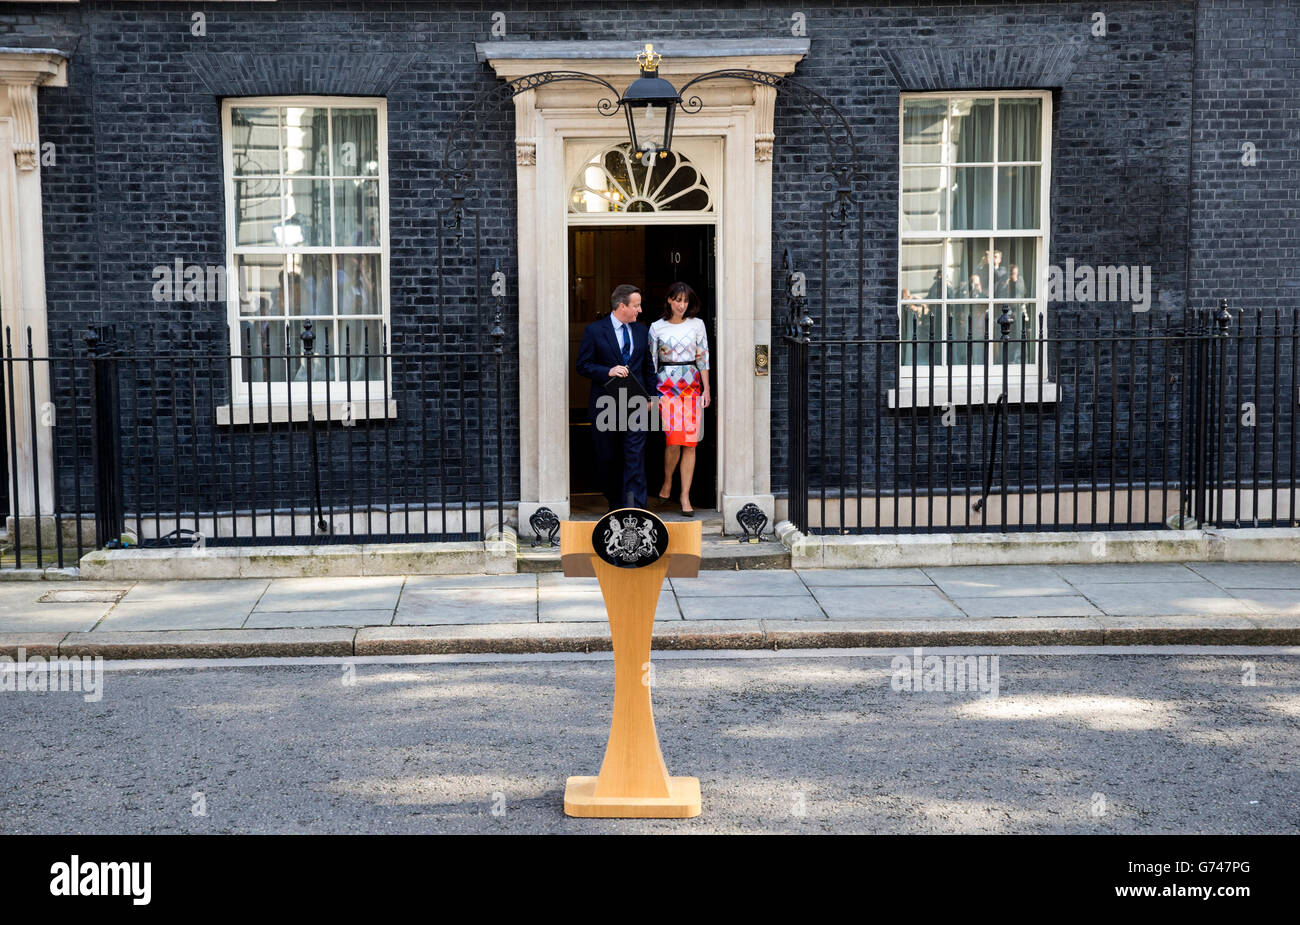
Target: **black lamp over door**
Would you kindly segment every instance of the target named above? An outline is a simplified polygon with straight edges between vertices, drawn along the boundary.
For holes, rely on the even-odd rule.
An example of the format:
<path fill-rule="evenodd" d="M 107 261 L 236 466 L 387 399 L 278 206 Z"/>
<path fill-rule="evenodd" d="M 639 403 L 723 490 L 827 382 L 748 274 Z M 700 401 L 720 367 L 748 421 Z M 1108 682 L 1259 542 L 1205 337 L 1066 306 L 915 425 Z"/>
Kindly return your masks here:
<path fill-rule="evenodd" d="M 646 43 L 644 51 L 637 55 L 641 76 L 628 87 L 620 101 L 625 110 L 634 157 L 643 163 L 657 157 L 665 158 L 671 146 L 675 109 L 681 102 L 680 95 L 670 82 L 658 76 L 657 72 L 661 56 L 653 51 L 653 44 Z"/>

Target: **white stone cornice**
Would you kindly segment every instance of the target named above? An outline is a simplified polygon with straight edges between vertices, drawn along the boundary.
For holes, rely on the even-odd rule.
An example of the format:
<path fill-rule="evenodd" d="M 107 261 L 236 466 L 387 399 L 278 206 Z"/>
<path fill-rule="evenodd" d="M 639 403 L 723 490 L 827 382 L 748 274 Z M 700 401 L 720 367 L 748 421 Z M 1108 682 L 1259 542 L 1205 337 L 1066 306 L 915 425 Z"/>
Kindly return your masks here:
<path fill-rule="evenodd" d="M 639 69 L 635 60 L 630 61 L 601 59 L 523 59 L 489 58 L 488 62 L 499 78 L 507 81 L 546 71 L 569 70 L 583 71 L 604 78 L 619 87 L 629 83 L 639 75 Z M 748 56 L 742 57 L 722 56 L 670 61 L 666 56 L 658 73 L 678 86 L 689 80 L 708 72 L 727 69 L 747 69 L 764 71 L 782 76 L 791 74 L 802 56 Z"/>
<path fill-rule="evenodd" d="M 589 73 L 609 81 L 617 87 L 628 84 L 640 74 L 636 56 L 643 43 L 626 42 L 537 41 L 533 42 L 485 42 L 475 45 L 479 59 L 488 62 L 499 78 L 507 81 L 544 71 L 573 70 Z M 653 40 L 656 51 L 664 55 L 659 73 L 679 87 L 688 80 L 707 72 L 726 69 L 753 69 L 785 76 L 791 74 L 808 52 L 809 44 L 807 39 L 702 40 Z"/>
<path fill-rule="evenodd" d="M 47 49 L 26 49 L 0 48 L 0 84 L 63 87 L 67 87 L 66 57 L 58 51 Z"/>
<path fill-rule="evenodd" d="M 38 138 L 36 88 L 40 86 L 67 86 L 66 58 L 57 51 L 42 49 L 33 50 L 0 48 L 0 84 L 7 87 L 8 114 L 13 122 L 12 146 L 17 165 L 22 171 L 34 171 L 37 166 Z"/>

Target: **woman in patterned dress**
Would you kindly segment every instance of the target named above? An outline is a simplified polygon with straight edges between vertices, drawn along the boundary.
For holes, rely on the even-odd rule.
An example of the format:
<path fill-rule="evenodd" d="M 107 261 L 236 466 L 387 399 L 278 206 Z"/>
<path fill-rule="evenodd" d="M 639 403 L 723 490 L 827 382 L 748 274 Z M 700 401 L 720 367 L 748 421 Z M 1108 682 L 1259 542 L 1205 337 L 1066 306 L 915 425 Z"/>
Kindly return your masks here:
<path fill-rule="evenodd" d="M 695 464 L 695 449 L 702 436 L 701 412 L 711 404 L 707 333 L 703 320 L 698 317 L 699 299 L 691 287 L 683 282 L 675 282 L 668 288 L 663 316 L 650 327 L 650 353 L 656 368 L 660 414 L 667 441 L 664 460 L 664 483 L 658 497 L 667 501 L 671 494 L 673 474 L 680 461 L 682 514 L 693 516 L 689 495 Z"/>

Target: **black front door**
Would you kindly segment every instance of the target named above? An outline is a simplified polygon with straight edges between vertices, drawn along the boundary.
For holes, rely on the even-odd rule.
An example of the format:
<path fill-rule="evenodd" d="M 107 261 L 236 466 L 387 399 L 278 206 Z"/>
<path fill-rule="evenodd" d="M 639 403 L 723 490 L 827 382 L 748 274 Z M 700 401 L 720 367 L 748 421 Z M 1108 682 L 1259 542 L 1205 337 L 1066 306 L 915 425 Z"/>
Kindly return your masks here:
<path fill-rule="evenodd" d="M 716 502 L 717 431 L 715 409 L 719 399 L 714 274 L 714 227 L 703 225 L 651 226 L 646 228 L 645 256 L 646 266 L 642 321 L 648 325 L 661 317 L 665 307 L 665 293 L 672 282 L 683 281 L 690 285 L 699 296 L 701 305 L 700 315 L 708 333 L 710 356 L 709 380 L 714 404 L 704 410 L 702 418 L 703 436 L 696 450 L 696 460 L 691 492 L 692 506 L 697 509 L 713 509 Z M 647 482 L 650 494 L 657 494 L 663 483 L 665 437 L 661 432 L 654 432 L 647 442 Z M 676 507 L 680 484 L 676 478 L 672 488 L 672 507 Z"/>
<path fill-rule="evenodd" d="M 714 268 L 715 228 L 702 225 L 660 226 L 643 225 L 569 229 L 570 329 L 570 357 L 572 362 L 586 324 L 609 313 L 609 294 L 616 285 L 626 282 L 641 288 L 643 311 L 640 319 L 647 327 L 662 316 L 668 285 L 679 280 L 689 283 L 701 299 L 701 314 L 709 336 L 711 392 L 715 403 L 719 400 Z M 574 512 L 600 512 L 605 508 L 594 467 L 587 407 L 589 383 L 577 375 L 571 361 L 569 397 L 570 419 L 570 489 Z M 691 497 L 694 509 L 713 509 L 716 498 L 717 427 L 714 406 L 703 413 L 703 438 L 697 450 Z M 653 507 L 663 481 L 664 435 L 658 429 L 649 435 L 646 448 L 647 492 Z M 672 507 L 676 508 L 680 482 L 674 479 Z"/>

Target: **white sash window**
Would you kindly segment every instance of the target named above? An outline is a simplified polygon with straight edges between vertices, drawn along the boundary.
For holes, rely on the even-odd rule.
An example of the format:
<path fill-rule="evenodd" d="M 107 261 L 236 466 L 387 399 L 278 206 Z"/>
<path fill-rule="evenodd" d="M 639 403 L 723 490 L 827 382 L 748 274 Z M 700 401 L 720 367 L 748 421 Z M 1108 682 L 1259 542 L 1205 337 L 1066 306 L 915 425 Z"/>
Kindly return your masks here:
<path fill-rule="evenodd" d="M 1046 334 L 1046 293 L 1040 279 L 1048 256 L 1051 96 L 1046 91 L 905 94 L 900 101 L 900 227 L 898 313 L 901 338 L 898 404 L 977 403 L 994 400 L 1002 389 L 1004 360 L 1018 393 L 1021 383 L 1038 385 L 1038 365 L 1043 362 L 1036 340 Z M 1012 322 L 1009 345 L 1003 357 L 998 320 L 1009 313 Z"/>
<path fill-rule="evenodd" d="M 364 416 L 367 381 L 372 403 L 381 408 L 387 371 L 383 357 L 389 316 L 386 109 L 383 99 L 298 97 L 225 100 L 222 107 L 225 160 L 228 304 L 235 383 L 234 407 L 251 402 L 262 405 L 306 402 L 309 376 L 313 403 L 324 402 L 328 385 L 331 405 L 343 405 L 351 382 L 352 416 Z M 303 356 L 302 334 L 309 321 L 315 337 L 311 369 Z"/>

